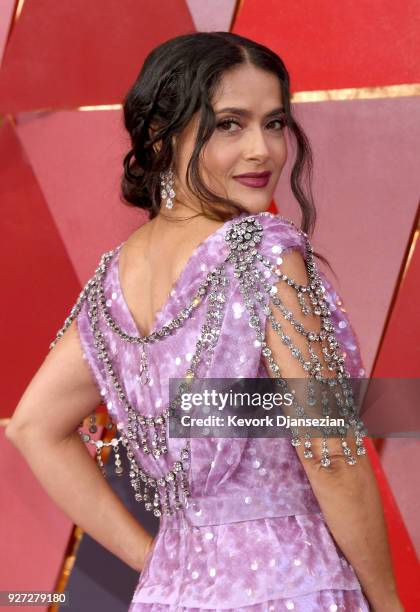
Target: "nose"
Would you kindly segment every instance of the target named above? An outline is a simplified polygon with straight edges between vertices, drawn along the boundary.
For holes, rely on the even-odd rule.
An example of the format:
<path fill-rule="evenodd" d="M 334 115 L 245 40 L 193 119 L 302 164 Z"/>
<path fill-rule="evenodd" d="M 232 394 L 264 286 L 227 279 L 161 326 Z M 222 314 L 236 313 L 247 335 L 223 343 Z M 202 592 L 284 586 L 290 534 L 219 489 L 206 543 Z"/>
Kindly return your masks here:
<path fill-rule="evenodd" d="M 269 147 L 263 129 L 257 128 L 249 133 L 249 139 L 248 144 L 246 148 L 247 152 L 246 157 L 249 159 L 256 159 L 264 161 L 269 157 Z"/>

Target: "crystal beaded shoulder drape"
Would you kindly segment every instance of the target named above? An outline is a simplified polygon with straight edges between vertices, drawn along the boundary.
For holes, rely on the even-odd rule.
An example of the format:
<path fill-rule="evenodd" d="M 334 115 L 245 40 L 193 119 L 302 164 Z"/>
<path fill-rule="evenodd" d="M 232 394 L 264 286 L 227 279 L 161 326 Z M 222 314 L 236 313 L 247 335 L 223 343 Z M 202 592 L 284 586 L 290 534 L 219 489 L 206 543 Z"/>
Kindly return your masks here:
<path fill-rule="evenodd" d="M 311 441 L 295 432 L 291 441 L 285 438 L 191 438 L 168 438 L 167 429 L 170 408 L 168 378 L 184 378 L 186 387 L 193 378 L 265 378 L 269 376 L 262 358 L 266 357 L 273 372 L 281 381 L 281 364 L 275 363 L 265 342 L 264 328 L 271 323 L 273 308 L 293 324 L 293 313 L 285 309 L 272 286 L 281 279 L 296 290 L 301 313 L 313 312 L 322 318 L 322 328 L 318 338 L 297 324 L 296 329 L 312 344 L 323 339 L 330 345 L 325 361 L 335 373 L 335 383 L 348 399 L 347 378 L 364 376 L 358 343 L 340 298 L 328 278 L 317 268 L 307 236 L 286 218 L 266 212 L 253 215 L 244 213 L 225 223 L 194 250 L 163 308 L 157 314 L 150 335 L 141 336 L 123 295 L 118 272 L 118 257 L 122 244 L 103 255 L 94 276 L 87 283 L 51 347 L 76 317 L 83 354 L 118 433 L 112 441 L 116 473 L 122 471 L 120 455 L 122 445 L 130 462 L 130 479 L 135 498 L 160 519 L 160 528 L 133 597 L 130 611 L 243 609 L 253 612 L 268 610 L 369 610 L 355 573 L 332 538 L 304 470 L 293 447 L 303 442 L 308 459 L 311 455 Z M 299 285 L 281 272 L 281 257 L 297 248 L 305 259 L 309 281 L 307 286 Z M 313 351 L 311 360 L 306 362 L 277 324 L 276 330 L 309 377 L 322 383 L 322 365 Z M 351 412 L 351 402 L 346 423 L 356 431 L 357 455 L 365 454 L 363 424 Z M 357 461 L 343 439 L 343 453 L 350 468 Z M 322 458 L 324 467 L 330 462 L 326 443 Z M 101 467 L 101 442 L 96 445 L 98 463 Z"/>

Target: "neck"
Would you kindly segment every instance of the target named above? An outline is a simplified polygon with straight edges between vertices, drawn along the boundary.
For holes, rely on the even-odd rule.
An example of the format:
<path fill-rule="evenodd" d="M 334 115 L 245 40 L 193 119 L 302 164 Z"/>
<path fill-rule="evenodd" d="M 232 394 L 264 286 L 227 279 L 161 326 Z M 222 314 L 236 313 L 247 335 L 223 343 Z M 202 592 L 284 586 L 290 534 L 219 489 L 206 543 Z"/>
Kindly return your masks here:
<path fill-rule="evenodd" d="M 193 204 L 189 202 L 182 202 L 175 199 L 173 209 L 166 209 L 164 202 L 162 202 L 161 208 L 158 214 L 153 220 L 155 226 L 163 228 L 170 225 L 180 227 L 214 227 L 223 223 L 223 222 L 210 212 L 205 214 L 199 204 Z"/>

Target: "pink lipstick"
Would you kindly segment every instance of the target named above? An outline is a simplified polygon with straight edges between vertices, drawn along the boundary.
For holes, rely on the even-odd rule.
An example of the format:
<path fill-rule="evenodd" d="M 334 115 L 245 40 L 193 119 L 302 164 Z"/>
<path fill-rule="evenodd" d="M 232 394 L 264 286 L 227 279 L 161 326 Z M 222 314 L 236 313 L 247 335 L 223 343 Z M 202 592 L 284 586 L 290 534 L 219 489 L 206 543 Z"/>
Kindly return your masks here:
<path fill-rule="evenodd" d="M 257 188 L 261 188 L 265 187 L 268 183 L 272 172 L 265 171 L 267 172 L 253 173 L 248 173 L 235 176 L 233 178 L 242 184 L 249 187 Z"/>

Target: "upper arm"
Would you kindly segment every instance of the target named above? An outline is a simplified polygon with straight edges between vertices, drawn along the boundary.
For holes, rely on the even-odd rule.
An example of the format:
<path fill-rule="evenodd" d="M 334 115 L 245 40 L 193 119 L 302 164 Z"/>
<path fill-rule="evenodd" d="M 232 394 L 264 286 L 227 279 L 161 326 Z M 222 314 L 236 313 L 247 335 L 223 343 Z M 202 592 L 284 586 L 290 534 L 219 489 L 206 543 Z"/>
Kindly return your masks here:
<path fill-rule="evenodd" d="M 326 338 L 309 341 L 307 333 L 313 332 L 317 336 L 323 329 L 321 316 L 315 312 L 307 291 L 302 293 L 299 301 L 297 289 L 285 280 L 274 281 L 275 290 L 268 302 L 272 314 L 267 316 L 265 331 L 265 341 L 271 351 L 270 357 L 263 356 L 269 376 L 295 380 L 295 384 L 289 380 L 288 389 L 293 388 L 299 391 L 295 395 L 299 405 L 304 407 L 305 416 L 322 417 L 321 404 L 320 400 L 322 393 L 331 400 L 336 401 L 334 395 L 339 387 L 331 387 L 315 380 L 314 371 L 304 369 L 314 363 L 314 354 L 318 358 L 322 368 L 321 373 L 324 378 L 337 380 L 337 370 L 329 369 L 324 357 L 325 350 L 332 354 L 331 346 Z M 306 471 L 314 472 L 320 467 L 323 447 L 322 430 L 301 427 L 299 433 L 300 443 L 295 449 Z M 347 428 L 351 435 L 337 436 L 327 436 L 326 440 L 330 465 L 325 459 L 323 467 L 331 471 L 349 459 L 350 453 L 356 460 L 365 449 L 358 452 L 358 447 L 362 446 L 359 439 L 357 443 L 353 430 Z M 310 281 L 308 270 L 308 263 L 298 248 L 293 248 L 283 255 L 280 272 L 300 285 L 308 285 Z M 308 395 L 302 393 L 309 381 L 315 386 L 317 402 L 315 408 L 301 403 Z M 294 406 L 284 410 L 284 414 L 294 418 L 299 417 Z M 338 342 L 334 330 L 330 329 L 325 335 L 331 342 Z M 307 315 L 302 312 L 302 295 L 304 300 L 311 310 Z M 272 370 L 272 360 L 280 367 L 280 373 Z M 340 417 L 336 404 L 332 416 Z M 311 432 L 310 443 L 302 435 Z M 279 308 L 273 301 L 279 301 L 286 310 Z M 339 344 L 337 344 L 337 356 L 339 353 Z M 311 357 L 309 346 L 314 353 Z M 318 296 L 322 298 L 322 288 Z M 296 322 L 293 326 L 291 318 Z M 284 336 L 288 337 L 285 344 Z M 304 328 L 299 328 L 300 323 Z"/>
<path fill-rule="evenodd" d="M 81 421 L 99 406 L 102 400 L 97 381 L 93 376 L 88 362 L 84 355 L 80 339 L 78 327 L 78 320 L 74 319 L 61 338 L 49 352 L 22 396 L 7 428 L 8 435 L 28 430 L 41 429 L 44 437 L 56 441 L 63 439 L 76 430 Z"/>
<path fill-rule="evenodd" d="M 309 376 L 297 359 L 293 358 L 289 347 L 282 342 L 279 333 L 275 331 L 269 317 L 266 319 L 266 341 L 272 351 L 275 361 L 279 364 L 282 376 L 286 378 L 305 378 Z M 318 333 L 321 329 L 320 317 L 313 314 L 304 315 L 300 310 L 295 288 L 283 281 L 273 283 L 277 290 L 274 294 L 274 299 L 279 299 L 298 321 L 304 325 L 306 330 Z M 299 250 L 294 249 L 282 256 L 281 272 L 301 284 L 307 284 L 308 278 L 305 262 Z M 270 305 L 274 319 L 282 326 L 284 334 L 290 337 L 291 341 L 304 355 L 305 359 L 309 359 L 306 338 L 295 329 L 290 321 L 284 317 L 270 298 Z M 319 348 L 314 346 L 316 352 L 320 355 Z M 268 361 L 265 357 L 267 368 L 269 369 Z"/>

